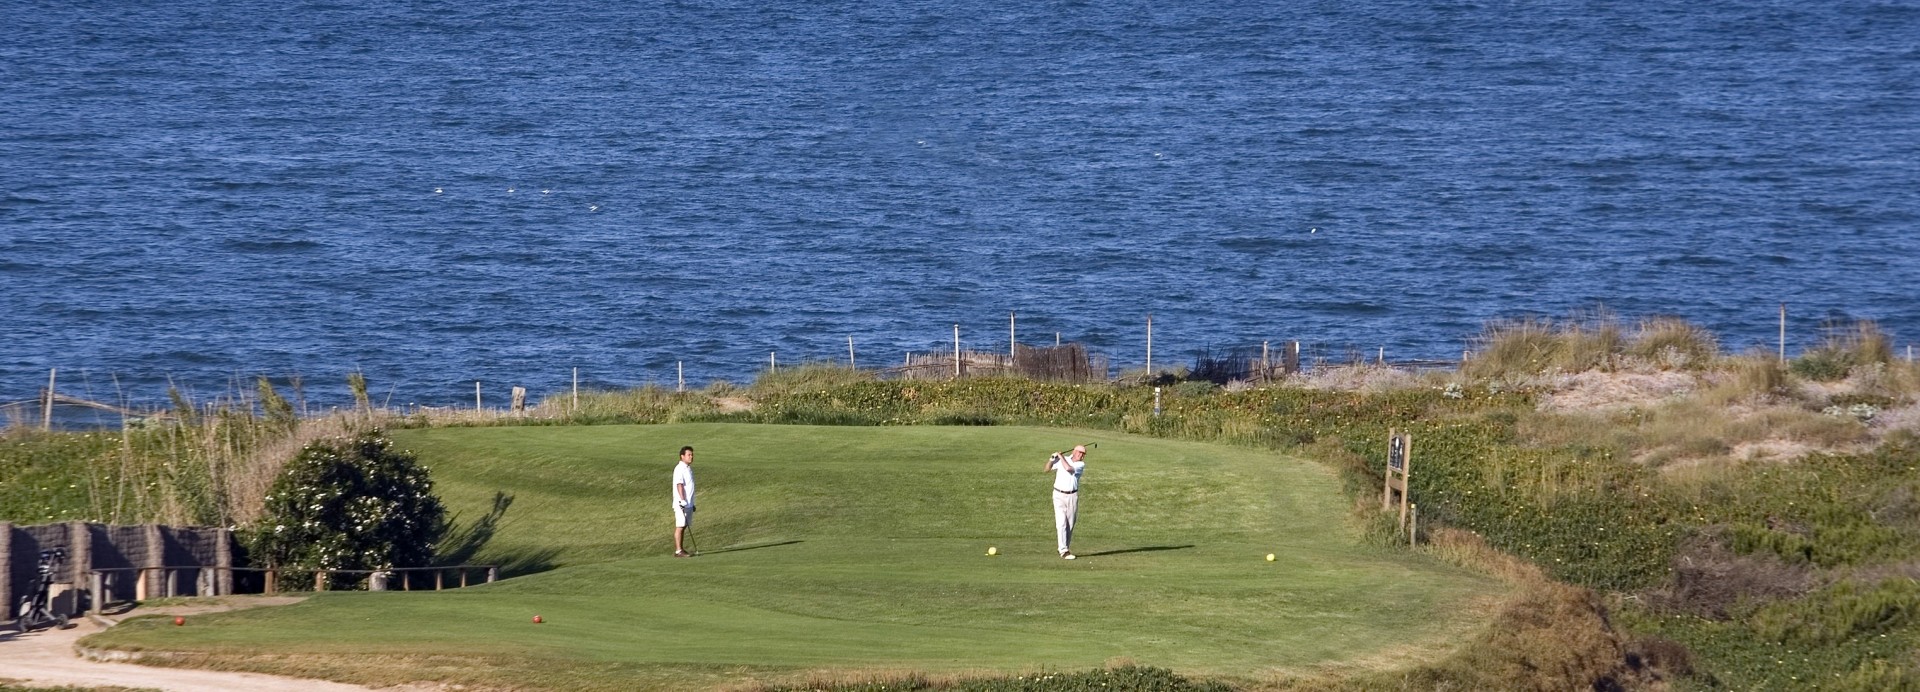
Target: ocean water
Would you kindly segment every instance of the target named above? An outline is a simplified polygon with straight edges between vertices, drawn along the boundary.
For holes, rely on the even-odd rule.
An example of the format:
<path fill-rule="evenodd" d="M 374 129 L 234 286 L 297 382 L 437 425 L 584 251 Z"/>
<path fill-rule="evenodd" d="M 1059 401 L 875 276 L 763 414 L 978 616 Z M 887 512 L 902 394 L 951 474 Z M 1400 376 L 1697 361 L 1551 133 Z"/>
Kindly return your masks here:
<path fill-rule="evenodd" d="M 956 323 L 968 347 L 1004 348 L 1011 311 L 1026 343 L 1080 340 L 1129 368 L 1145 359 L 1144 318 L 1153 314 L 1156 361 L 1188 360 L 1195 350 L 1291 339 L 1396 358 L 1454 358 L 1488 320 L 1606 308 L 1626 318 L 1677 314 L 1716 332 L 1730 351 L 1774 344 L 1780 304 L 1788 305 L 1790 349 L 1812 346 L 1827 320 L 1876 319 L 1904 346 L 1920 334 L 1920 4 L 1908 2 L 954 2 L 142 3 L 11 1 L 0 40 L 0 402 L 31 399 L 56 367 L 65 393 L 159 401 L 169 381 L 208 397 L 255 373 L 303 376 L 309 400 L 339 402 L 344 373 L 359 368 L 392 403 L 469 403 L 477 379 L 497 403 L 512 385 L 557 392 L 577 366 L 590 386 L 672 382 L 682 362 L 689 380 L 747 379 L 769 359 L 843 358 L 851 336 L 863 366 L 897 363 L 905 352 L 948 348 Z"/>

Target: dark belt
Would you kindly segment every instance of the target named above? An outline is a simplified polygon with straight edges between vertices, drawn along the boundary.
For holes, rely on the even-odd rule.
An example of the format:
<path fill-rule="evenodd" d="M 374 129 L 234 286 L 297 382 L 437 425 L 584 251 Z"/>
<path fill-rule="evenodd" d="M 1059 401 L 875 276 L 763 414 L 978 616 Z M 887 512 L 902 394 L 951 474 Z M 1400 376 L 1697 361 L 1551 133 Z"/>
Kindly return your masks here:
<path fill-rule="evenodd" d="M 1077 490 L 1067 491 L 1060 490 L 1056 488 L 1053 492 L 1064 494 L 1073 494 L 1077 493 Z"/>

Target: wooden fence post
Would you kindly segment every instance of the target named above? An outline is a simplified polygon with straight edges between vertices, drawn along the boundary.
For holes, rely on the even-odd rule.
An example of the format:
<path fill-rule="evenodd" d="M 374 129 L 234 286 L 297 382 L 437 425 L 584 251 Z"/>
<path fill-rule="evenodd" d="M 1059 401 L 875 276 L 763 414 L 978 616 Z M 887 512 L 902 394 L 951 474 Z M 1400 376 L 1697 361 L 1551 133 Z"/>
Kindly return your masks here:
<path fill-rule="evenodd" d="M 1786 362 L 1785 344 L 1786 336 L 1786 307 L 1784 303 L 1781 303 L 1779 313 L 1779 360 L 1782 364 Z"/>
<path fill-rule="evenodd" d="M 87 576 L 92 567 L 92 544 L 90 526 L 84 521 L 73 521 L 68 523 L 69 557 L 69 571 L 68 578 L 74 590 L 78 591 L 89 586 Z M 92 598 L 96 597 L 91 593 L 86 593 L 85 597 Z"/>
<path fill-rule="evenodd" d="M 525 410 L 525 403 L 527 390 L 522 386 L 514 386 L 511 390 L 511 408 L 514 413 L 523 413 Z"/>
<path fill-rule="evenodd" d="M 1153 351 L 1152 318 L 1150 313 L 1146 318 L 1146 370 L 1149 377 L 1153 375 Z"/>
<path fill-rule="evenodd" d="M 43 410 L 43 430 L 50 431 L 53 406 L 55 397 L 55 388 L 57 369 L 50 369 L 49 376 L 49 382 L 46 392 L 46 397 Z"/>
<path fill-rule="evenodd" d="M 13 559 L 12 550 L 13 523 L 6 521 L 0 521 L 0 600 L 0 608 L 12 608 L 15 602 L 12 592 L 11 576 Z M 9 612 L 5 615 L 9 617 L 13 614 Z"/>
<path fill-rule="evenodd" d="M 231 595 L 234 589 L 233 582 L 233 571 L 232 530 L 224 528 L 216 529 L 215 567 L 218 571 L 214 589 L 216 595 Z"/>
<path fill-rule="evenodd" d="M 106 600 L 105 593 L 105 581 L 104 574 L 99 572 L 91 572 L 89 582 L 90 593 L 89 612 L 97 615 L 103 612 Z"/>
<path fill-rule="evenodd" d="M 146 587 L 146 597 L 150 597 L 164 586 L 164 575 L 149 570 L 165 567 L 165 540 L 163 528 L 157 524 L 148 524 L 145 533 L 147 546 L 143 567 L 148 569 L 141 572 L 143 583 Z M 159 597 L 167 597 L 173 594 L 167 593 Z"/>

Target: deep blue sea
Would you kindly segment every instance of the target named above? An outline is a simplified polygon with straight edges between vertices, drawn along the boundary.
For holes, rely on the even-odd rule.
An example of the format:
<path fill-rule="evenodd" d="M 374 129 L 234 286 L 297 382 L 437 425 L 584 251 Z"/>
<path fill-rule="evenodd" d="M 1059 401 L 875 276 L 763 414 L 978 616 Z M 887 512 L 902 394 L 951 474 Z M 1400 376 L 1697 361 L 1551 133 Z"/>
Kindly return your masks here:
<path fill-rule="evenodd" d="M 971 348 L 1004 348 L 1010 311 L 1028 343 L 1081 340 L 1125 368 L 1141 364 L 1150 312 L 1158 362 L 1189 359 L 1194 350 L 1290 339 L 1395 358 L 1454 358 L 1488 320 L 1607 308 L 1626 318 L 1676 314 L 1716 331 L 1729 351 L 1774 344 L 1781 303 L 1787 304 L 1791 350 L 1815 344 L 1824 320 L 1874 318 L 1904 346 L 1920 337 L 1920 2 L 1733 0 L 1678 2 L 947 2 L 114 2 L 8 0 L 0 43 L 0 402 L 31 399 L 56 367 L 64 394 L 162 401 L 169 380 L 206 398 L 253 374 L 302 375 L 309 400 L 339 402 L 345 372 L 360 368 L 391 403 L 470 403 L 476 379 L 498 403 L 512 384 L 557 392 L 577 366 L 590 386 L 672 382 L 682 360 L 690 381 L 750 379 L 769 359 L 843 358 L 851 335 L 863 365 L 896 364 L 906 351 L 949 347 L 955 323 Z"/>

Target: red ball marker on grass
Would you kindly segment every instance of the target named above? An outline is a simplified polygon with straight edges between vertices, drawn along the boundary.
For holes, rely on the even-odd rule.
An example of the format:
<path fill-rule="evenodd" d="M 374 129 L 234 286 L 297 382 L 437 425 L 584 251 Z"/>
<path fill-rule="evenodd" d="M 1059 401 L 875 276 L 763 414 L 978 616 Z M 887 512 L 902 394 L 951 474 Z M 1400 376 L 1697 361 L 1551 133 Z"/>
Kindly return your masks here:
<path fill-rule="evenodd" d="M 539 615 L 534 615 L 532 618 L 532 622 L 535 624 L 543 623 L 543 618 Z"/>
<path fill-rule="evenodd" d="M 173 621 L 174 626 L 184 626 L 184 617 L 176 616 Z"/>

